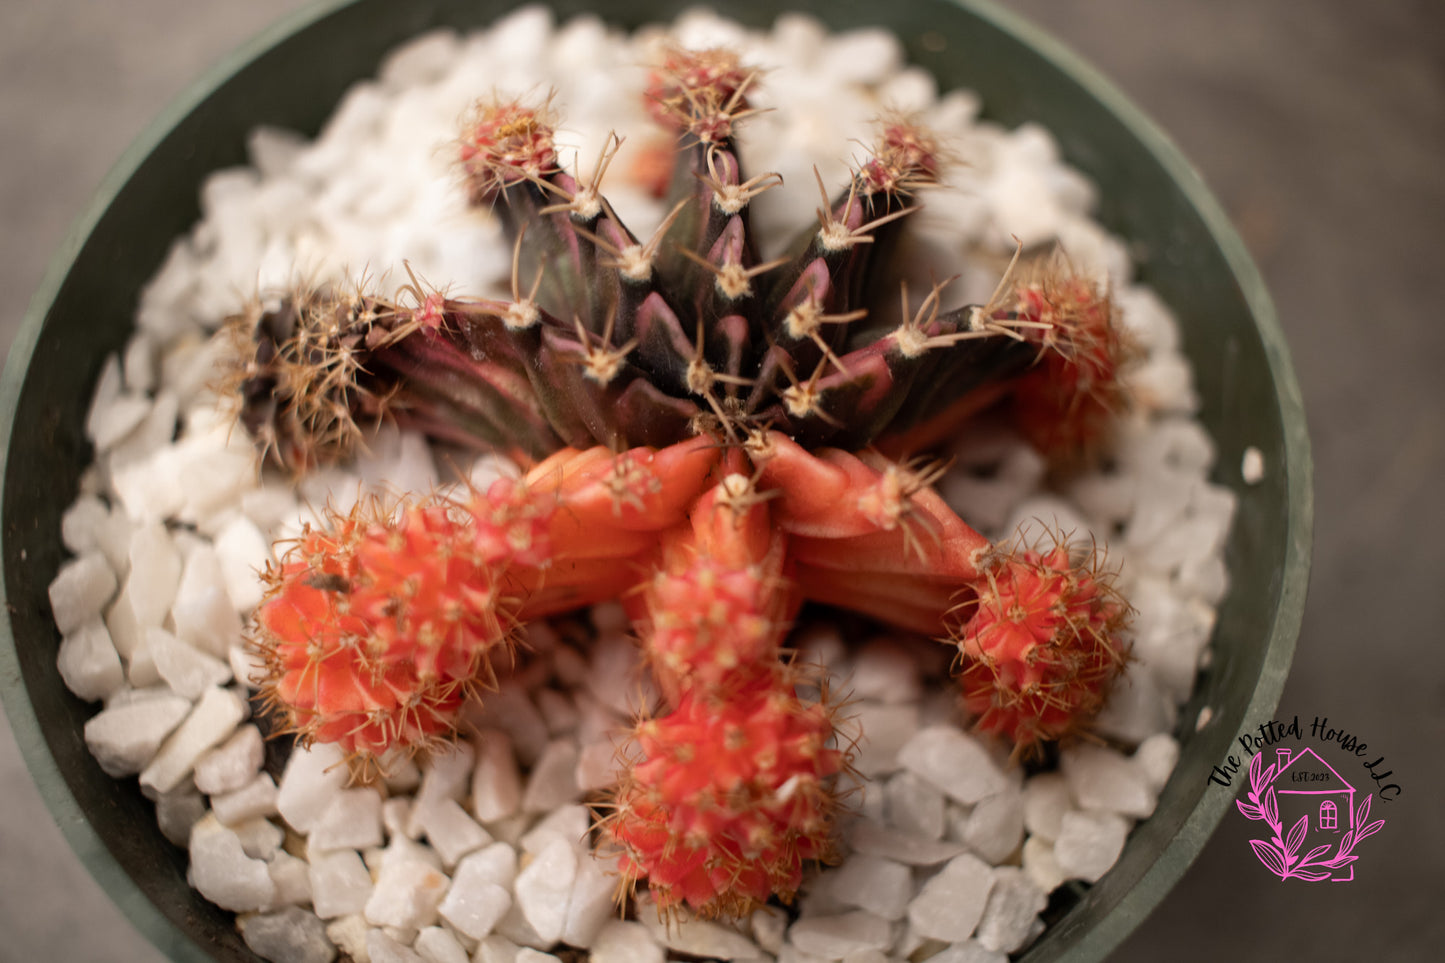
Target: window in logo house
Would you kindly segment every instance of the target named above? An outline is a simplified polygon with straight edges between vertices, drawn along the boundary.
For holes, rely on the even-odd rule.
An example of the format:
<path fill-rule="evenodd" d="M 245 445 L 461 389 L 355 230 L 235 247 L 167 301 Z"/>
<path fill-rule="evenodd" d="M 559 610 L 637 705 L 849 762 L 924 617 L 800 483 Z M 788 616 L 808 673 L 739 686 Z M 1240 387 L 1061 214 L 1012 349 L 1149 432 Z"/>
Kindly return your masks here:
<path fill-rule="evenodd" d="M 1325 801 L 1320 805 L 1319 822 L 1320 829 L 1327 830 L 1333 830 L 1337 828 L 1337 812 L 1335 804 L 1330 801 Z"/>

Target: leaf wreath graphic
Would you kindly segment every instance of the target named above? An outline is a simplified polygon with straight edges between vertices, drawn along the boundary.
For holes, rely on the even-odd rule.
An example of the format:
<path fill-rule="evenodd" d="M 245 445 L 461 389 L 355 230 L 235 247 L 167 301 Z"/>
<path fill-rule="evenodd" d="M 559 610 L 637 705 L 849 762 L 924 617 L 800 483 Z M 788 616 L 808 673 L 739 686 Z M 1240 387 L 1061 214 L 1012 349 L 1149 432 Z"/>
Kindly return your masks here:
<path fill-rule="evenodd" d="M 1355 810 L 1353 824 L 1357 828 L 1344 832 L 1334 857 L 1323 859 L 1331 848 L 1329 844 L 1317 845 L 1296 861 L 1296 856 L 1307 834 L 1308 816 L 1302 816 L 1293 824 L 1287 835 L 1283 835 L 1275 791 L 1271 783 L 1278 771 L 1277 765 L 1264 766 L 1264 754 L 1258 754 L 1251 760 L 1249 803 L 1236 799 L 1236 806 L 1245 817 L 1253 821 L 1264 820 L 1271 829 L 1271 839 L 1250 839 L 1252 850 L 1263 865 L 1281 879 L 1296 878 L 1308 881 L 1321 881 L 1331 877 L 1332 871 L 1351 864 L 1359 858 L 1352 851 L 1361 841 L 1378 832 L 1384 823 L 1383 818 L 1368 824 L 1372 795 L 1366 795 Z"/>

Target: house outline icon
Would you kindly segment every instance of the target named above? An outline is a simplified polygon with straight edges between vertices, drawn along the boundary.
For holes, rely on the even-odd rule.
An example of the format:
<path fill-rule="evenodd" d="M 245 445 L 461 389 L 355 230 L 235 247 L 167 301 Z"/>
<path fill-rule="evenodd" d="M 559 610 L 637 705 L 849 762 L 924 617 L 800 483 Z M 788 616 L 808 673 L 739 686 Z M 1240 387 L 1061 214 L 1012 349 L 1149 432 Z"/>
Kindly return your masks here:
<path fill-rule="evenodd" d="M 1297 752 L 1284 748 L 1276 749 L 1276 774 L 1269 784 L 1274 788 L 1281 826 L 1286 833 L 1303 815 L 1308 823 L 1301 853 L 1323 844 L 1337 846 L 1343 833 L 1355 829 L 1355 788 L 1310 748 Z M 1353 861 L 1345 866 L 1332 869 L 1328 881 L 1342 882 L 1354 880 Z"/>

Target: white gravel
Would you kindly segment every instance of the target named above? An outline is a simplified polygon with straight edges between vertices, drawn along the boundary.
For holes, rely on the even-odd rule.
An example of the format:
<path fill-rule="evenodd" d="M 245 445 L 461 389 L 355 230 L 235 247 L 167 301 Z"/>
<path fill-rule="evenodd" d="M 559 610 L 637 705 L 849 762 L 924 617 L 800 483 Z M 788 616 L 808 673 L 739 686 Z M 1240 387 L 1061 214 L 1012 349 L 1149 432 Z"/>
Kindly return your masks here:
<path fill-rule="evenodd" d="M 466 293 L 500 293 L 511 255 L 495 220 L 466 211 L 446 150 L 457 118 L 478 93 L 551 88 L 585 170 L 608 130 L 645 131 L 636 90 L 660 30 L 624 39 L 588 16 L 561 26 L 531 7 L 472 37 L 433 31 L 392 54 L 377 79 L 354 87 L 316 142 L 262 128 L 250 140 L 254 168 L 218 172 L 203 190 L 203 217 L 143 293 L 132 342 L 104 365 L 86 422 L 98 459 L 60 532 L 72 554 L 49 589 L 62 643 L 57 658 L 65 683 L 81 698 L 106 701 L 83 735 L 108 774 L 142 779 L 169 837 L 189 844 L 192 885 L 238 918 L 247 944 L 269 960 L 546 963 L 559 944 L 590 950 L 592 963 L 661 963 L 667 950 L 741 961 L 895 963 L 926 946 L 934 963 L 996 963 L 1037 937 L 1048 892 L 1069 879 L 1096 881 L 1113 865 L 1134 822 L 1148 817 L 1178 758 L 1176 707 L 1188 698 L 1227 580 L 1220 554 L 1234 511 L 1233 495 L 1206 482 L 1216 451 L 1191 417 L 1196 401 L 1168 307 L 1133 280 L 1125 246 L 1089 220 L 1094 187 L 1060 163 L 1052 136 L 1032 124 L 1011 132 L 975 119 L 977 100 L 965 91 L 938 96 L 928 75 L 905 67 L 897 40 L 875 29 L 830 37 L 809 18 L 784 14 L 770 32 L 747 34 L 750 61 L 771 68 L 744 136 L 749 167 L 782 172 L 790 187 L 759 198 L 753 223 L 779 243 L 814 215 L 813 164 L 830 184 L 842 181 L 850 143 L 884 103 L 918 108 L 960 161 L 914 220 L 941 277 L 968 261 L 956 298 L 983 301 L 997 277 L 976 255 L 1007 256 L 1012 240 L 1062 239 L 1074 265 L 1110 283 L 1147 358 L 1135 380 L 1143 404 L 1123 425 L 1115 465 L 1077 478 L 1062 495 L 1042 493 L 1043 460 L 1009 431 L 988 429 L 960 441 L 941 491 L 983 533 L 999 539 L 1033 516 L 1102 533 L 1135 607 L 1134 664 L 1099 726 L 1113 744 L 1064 749 L 1061 770 L 1024 777 L 996 746 L 967 733 L 936 673 L 943 667 L 912 640 L 881 637 L 853 651 L 822 629 L 801 647 L 827 664 L 862 726 L 857 769 L 871 781 L 840 833 L 846 858 L 805 894 L 797 920 L 769 910 L 736 924 L 689 922 L 665 928 L 642 895 L 633 920 L 616 918 L 612 858 L 592 851 L 584 798 L 615 778 L 617 736 L 650 689 L 638 684 L 639 656 L 619 606 L 597 607 L 590 644 L 533 626 L 533 666 L 469 713 L 472 737 L 418 767 L 399 763 L 379 787 L 350 788 L 337 750 L 296 748 L 279 780 L 262 770 L 262 744 L 245 700 L 255 665 L 240 643 L 275 538 L 296 533 L 328 499 L 339 508 L 379 484 L 428 489 L 443 478 L 423 439 L 382 428 L 355 466 L 314 475 L 297 490 L 255 468 L 253 451 L 206 390 L 219 354 L 207 334 L 251 294 L 305 278 L 400 277 L 404 259 L 428 282 Z M 619 215 L 644 234 L 662 214 L 619 164 L 606 186 Z M 687 14 L 672 30 L 677 41 L 696 46 L 743 40 L 746 31 L 706 14 Z M 1240 464 L 1247 482 L 1264 478 L 1263 457 L 1251 449 Z M 473 477 L 496 477 L 496 459 L 479 459 Z"/>

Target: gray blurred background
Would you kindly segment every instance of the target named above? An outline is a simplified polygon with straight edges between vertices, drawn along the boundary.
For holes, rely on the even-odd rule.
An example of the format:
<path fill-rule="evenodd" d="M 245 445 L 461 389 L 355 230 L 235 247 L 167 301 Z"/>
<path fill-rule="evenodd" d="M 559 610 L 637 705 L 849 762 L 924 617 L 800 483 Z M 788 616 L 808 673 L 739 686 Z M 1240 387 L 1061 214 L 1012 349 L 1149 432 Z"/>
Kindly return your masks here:
<path fill-rule="evenodd" d="M 1280 714 L 1326 715 L 1385 755 L 1404 793 L 1373 813 L 1388 818 L 1383 832 L 1362 845 L 1356 880 L 1346 886 L 1278 881 L 1256 864 L 1245 843 L 1254 825 L 1229 817 L 1184 880 L 1115 956 L 1115 960 L 1436 960 L 1445 939 L 1440 879 L 1445 788 L 1439 765 L 1445 743 L 1445 517 L 1436 500 L 1445 466 L 1445 265 L 1439 235 L 1445 225 L 1445 8 L 1435 0 L 1005 0 L 1093 61 L 1164 127 L 1201 170 L 1246 238 L 1277 302 L 1308 408 L 1315 459 L 1316 534 L 1312 585 L 1300 644 Z M 232 47 L 303 1 L 273 0 L 224 3 L 187 0 L 3 0 L 0 4 L 0 267 L 0 352 L 8 346 L 47 262 L 115 159 L 167 102 Z M 47 815 L 0 714 L 0 961 L 64 960 L 156 963 L 159 959 L 88 877 Z"/>

